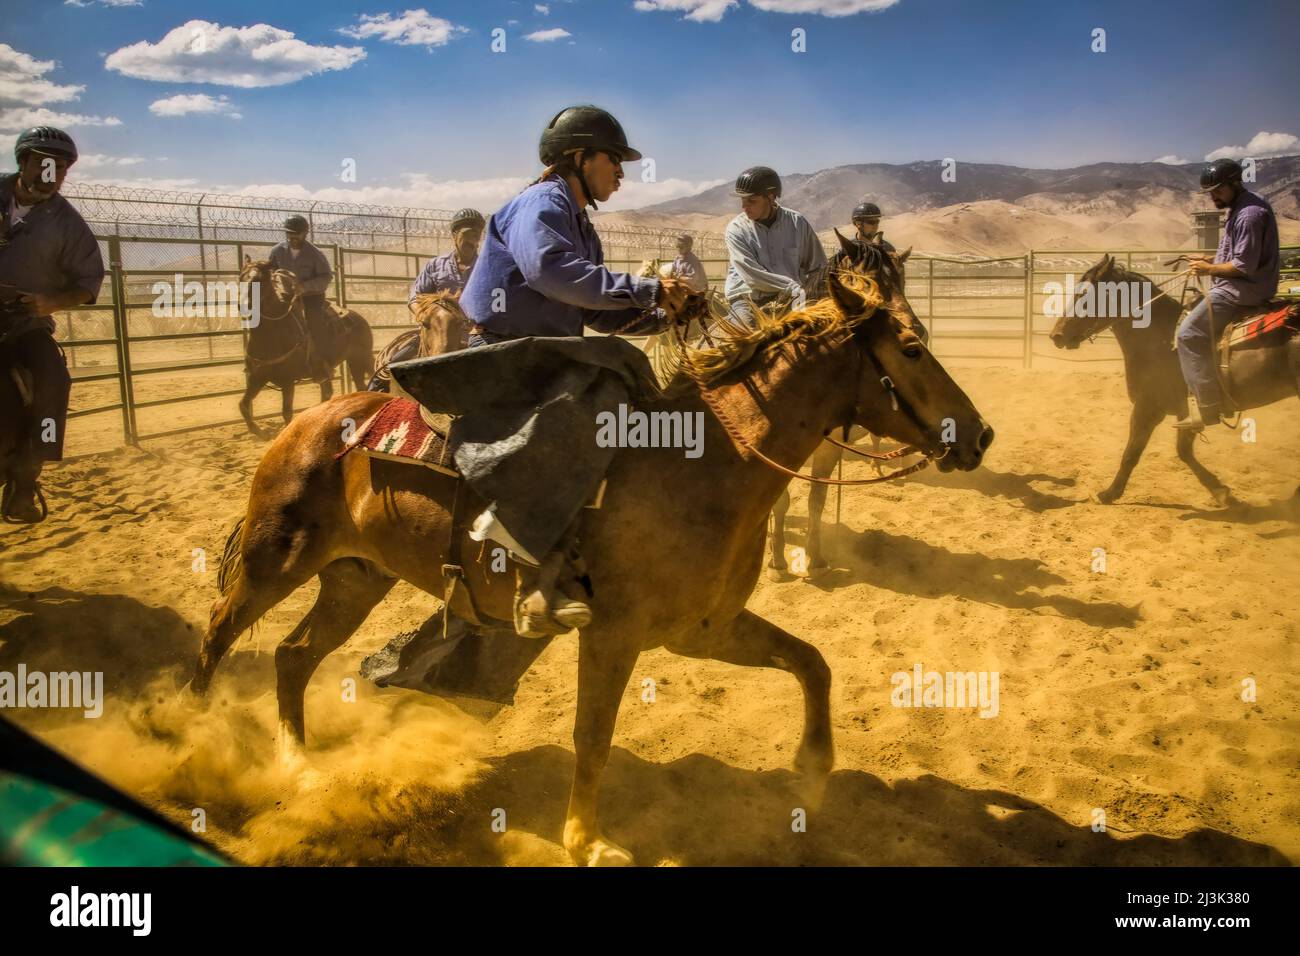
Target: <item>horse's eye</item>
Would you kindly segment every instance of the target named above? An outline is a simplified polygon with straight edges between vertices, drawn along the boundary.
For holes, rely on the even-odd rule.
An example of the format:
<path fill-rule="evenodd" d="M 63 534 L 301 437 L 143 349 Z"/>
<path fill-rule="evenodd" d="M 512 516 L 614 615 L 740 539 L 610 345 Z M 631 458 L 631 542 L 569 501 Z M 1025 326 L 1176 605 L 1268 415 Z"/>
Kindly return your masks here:
<path fill-rule="evenodd" d="M 919 359 L 923 353 L 923 349 L 918 345 L 909 345 L 903 349 L 903 354 L 910 359 Z"/>

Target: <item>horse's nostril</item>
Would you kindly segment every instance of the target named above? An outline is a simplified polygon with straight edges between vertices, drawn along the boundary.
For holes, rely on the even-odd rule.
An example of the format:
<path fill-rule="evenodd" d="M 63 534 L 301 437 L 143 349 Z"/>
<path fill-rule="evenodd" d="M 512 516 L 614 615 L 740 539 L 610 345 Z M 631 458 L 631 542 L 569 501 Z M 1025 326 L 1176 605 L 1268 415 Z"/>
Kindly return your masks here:
<path fill-rule="evenodd" d="M 991 444 L 994 438 L 994 432 L 992 428 L 986 425 L 980 435 L 978 445 L 981 452 L 987 449 Z"/>

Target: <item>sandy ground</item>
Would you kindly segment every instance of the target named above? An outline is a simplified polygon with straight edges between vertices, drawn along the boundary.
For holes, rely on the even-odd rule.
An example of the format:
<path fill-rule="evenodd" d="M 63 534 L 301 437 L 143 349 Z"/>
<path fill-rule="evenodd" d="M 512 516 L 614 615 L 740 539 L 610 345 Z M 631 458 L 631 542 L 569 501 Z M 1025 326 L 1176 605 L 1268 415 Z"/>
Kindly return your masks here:
<path fill-rule="evenodd" d="M 791 828 L 802 801 L 790 766 L 802 719 L 801 692 L 788 674 L 645 653 L 624 698 L 601 803 L 608 834 L 649 864 L 1267 864 L 1300 858 L 1299 530 L 1278 505 L 1299 482 L 1300 408 L 1295 402 L 1256 412 L 1256 444 L 1220 429 L 1199 453 L 1249 506 L 1220 513 L 1174 455 L 1171 430 L 1162 427 L 1121 503 L 1107 508 L 1088 499 L 1110 479 L 1125 438 L 1128 405 L 1118 372 L 960 368 L 954 372 L 999 434 L 983 469 L 969 474 L 924 473 L 904 482 L 844 493 L 842 525 L 827 513 L 831 571 L 818 581 L 760 582 L 749 607 L 817 646 L 830 664 L 837 763 L 821 808 L 808 810 L 806 833 Z M 39 528 L 0 527 L 0 669 L 104 670 L 108 703 L 97 721 L 58 711 L 8 711 L 20 723 L 186 825 L 202 809 L 209 839 L 251 863 L 565 864 L 559 840 L 573 761 L 570 739 L 576 698 L 576 638 L 555 640 L 522 683 L 515 706 L 474 718 L 449 702 L 402 690 L 375 688 L 354 675 L 361 658 L 435 609 L 435 600 L 401 584 L 346 647 L 325 661 L 307 694 L 310 771 L 286 778 L 273 764 L 273 649 L 314 600 L 314 585 L 290 597 L 228 656 L 206 704 L 179 694 L 215 594 L 216 560 L 231 522 L 243 512 L 250 475 L 265 445 L 229 427 L 66 462 L 47 473 L 52 517 Z M 998 716 L 984 719 L 970 709 L 892 707 L 891 674 L 923 670 L 998 672 Z M 803 543 L 803 487 L 792 508 L 791 546 Z M 1106 550 L 1106 572 L 1091 570 L 1097 547 Z M 642 700 L 645 679 L 656 682 L 653 703 Z M 1242 701 L 1245 680 L 1253 680 L 1257 699 Z M 1107 832 L 1092 829 L 1103 810 Z"/>

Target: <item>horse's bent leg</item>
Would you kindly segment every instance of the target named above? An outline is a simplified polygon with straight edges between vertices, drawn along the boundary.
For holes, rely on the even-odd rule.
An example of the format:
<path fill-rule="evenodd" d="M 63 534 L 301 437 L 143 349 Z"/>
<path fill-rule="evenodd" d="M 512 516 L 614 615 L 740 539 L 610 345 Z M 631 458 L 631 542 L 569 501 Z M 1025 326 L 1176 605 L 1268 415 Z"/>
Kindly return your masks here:
<path fill-rule="evenodd" d="M 281 407 L 283 421 L 287 425 L 291 420 L 294 413 L 295 383 L 291 379 L 285 383 L 281 387 L 282 409 Z"/>
<path fill-rule="evenodd" d="M 1212 495 L 1219 506 L 1226 506 L 1233 500 L 1229 488 L 1225 485 L 1201 463 L 1195 458 L 1195 445 L 1196 433 L 1188 431 L 1178 431 L 1176 447 L 1179 458 L 1186 464 L 1200 482 Z"/>
<path fill-rule="evenodd" d="M 830 694 L 831 672 L 822 655 L 817 649 L 750 611 L 744 609 L 726 629 L 721 630 L 711 642 L 689 644 L 681 647 L 668 644 L 666 649 L 686 656 L 718 660 L 743 666 L 772 667 L 787 671 L 797 678 L 803 691 L 805 711 L 803 732 L 795 760 L 795 768 L 807 777 L 813 796 L 818 796 L 833 765 L 834 755 L 830 717 Z"/>
<path fill-rule="evenodd" d="M 822 519 L 827 498 L 828 485 L 812 482 L 809 489 L 807 551 L 809 576 L 814 577 L 829 566 L 822 553 Z M 829 478 L 841 458 L 841 449 L 828 443 L 822 443 L 814 453 L 811 468 L 811 472 L 814 477 Z"/>
<path fill-rule="evenodd" d="M 1118 470 L 1110 486 L 1096 496 L 1103 504 L 1109 504 L 1119 499 L 1123 493 L 1133 470 L 1138 462 L 1156 426 L 1166 417 L 1164 409 L 1155 404 L 1140 401 L 1135 403 L 1131 412 L 1129 436 Z"/>
<path fill-rule="evenodd" d="M 258 619 L 299 586 L 302 582 L 281 578 L 253 581 L 242 572 L 229 591 L 215 602 L 211 611 L 209 625 L 202 641 L 196 670 L 190 686 L 194 693 L 205 694 L 220 661 L 240 634 L 249 629 Z"/>
<path fill-rule="evenodd" d="M 266 437 L 266 433 L 257 425 L 253 417 L 252 408 L 252 402 L 268 381 L 266 377 L 259 372 L 249 372 L 246 376 L 246 387 L 245 392 L 239 403 L 239 410 L 250 432 L 260 438 Z"/>
<path fill-rule="evenodd" d="M 768 578 L 775 581 L 787 580 L 787 563 L 784 556 L 785 540 L 785 531 L 784 522 L 790 506 L 790 497 L 788 488 L 782 491 L 771 512 L 772 527 L 771 540 L 771 556 L 768 566 L 769 570 Z"/>
<path fill-rule="evenodd" d="M 359 559 L 347 558 L 333 561 L 320 571 L 320 590 L 315 604 L 290 635 L 281 642 L 275 653 L 279 715 L 279 738 L 282 761 L 297 753 L 305 741 L 304 695 L 307 684 L 324 657 L 347 641 L 374 607 L 383 599 L 396 583 L 396 579 L 384 575 L 373 565 Z"/>
<path fill-rule="evenodd" d="M 562 842 L 572 858 L 578 865 L 629 865 L 633 859 L 626 850 L 603 838 L 599 830 L 597 810 L 600 778 L 606 763 L 620 702 L 640 651 L 640 642 L 624 634 L 607 631 L 583 631 L 580 636 L 577 712 L 574 731 L 575 771 Z"/>

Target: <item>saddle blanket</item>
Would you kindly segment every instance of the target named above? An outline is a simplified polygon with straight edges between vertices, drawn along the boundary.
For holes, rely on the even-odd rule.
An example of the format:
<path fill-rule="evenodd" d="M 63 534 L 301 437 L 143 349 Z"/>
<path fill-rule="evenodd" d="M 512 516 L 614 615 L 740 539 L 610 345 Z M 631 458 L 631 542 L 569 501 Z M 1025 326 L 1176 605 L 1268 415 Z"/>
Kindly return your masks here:
<path fill-rule="evenodd" d="M 1229 336 L 1229 348 L 1243 347 L 1249 344 L 1262 344 L 1257 341 L 1266 335 L 1288 326 L 1300 332 L 1300 304 L 1290 303 L 1260 315 L 1250 317 L 1236 324 L 1232 329 Z"/>
<path fill-rule="evenodd" d="M 413 400 L 395 397 L 386 403 L 360 426 L 336 458 L 340 458 L 355 448 L 375 457 L 422 465 L 451 476 L 458 476 L 446 439 L 450 417 L 429 412 Z"/>

